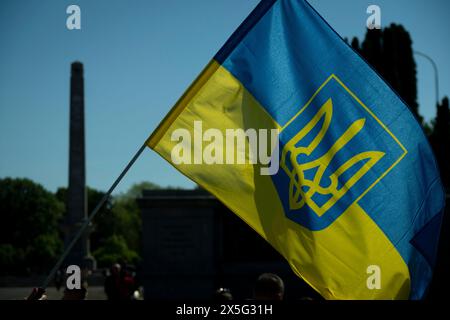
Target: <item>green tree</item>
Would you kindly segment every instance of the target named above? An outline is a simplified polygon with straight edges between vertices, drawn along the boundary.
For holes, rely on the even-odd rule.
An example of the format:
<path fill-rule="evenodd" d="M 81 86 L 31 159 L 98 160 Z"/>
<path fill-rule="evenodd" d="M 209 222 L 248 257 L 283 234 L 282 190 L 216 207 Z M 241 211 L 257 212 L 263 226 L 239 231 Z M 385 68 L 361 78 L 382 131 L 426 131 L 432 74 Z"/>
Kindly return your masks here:
<path fill-rule="evenodd" d="M 58 226 L 64 210 L 63 204 L 51 193 L 38 184 L 28 179 L 16 179 L 6 178 L 0 180 L 0 213 L 2 221 L 0 225 L 0 273 L 22 273 L 26 271 L 43 272 L 48 270 L 62 251 L 62 243 L 58 231 Z"/>
<path fill-rule="evenodd" d="M 114 234 L 109 237 L 103 241 L 102 245 L 96 250 L 93 253 L 97 261 L 100 266 L 111 266 L 115 262 L 122 261 L 124 260 L 129 263 L 134 263 L 138 262 L 139 258 L 138 254 L 134 251 L 128 248 L 127 242 L 123 236 Z"/>
<path fill-rule="evenodd" d="M 117 231 L 117 224 L 121 223 L 112 217 L 111 209 L 112 205 L 112 200 L 110 197 L 106 202 L 100 209 L 95 218 L 93 222 L 93 230 L 90 236 L 91 245 L 92 251 L 99 247 L 101 242 L 105 239 L 109 237 Z M 88 187 L 87 188 L 87 208 L 89 215 L 103 197 L 105 193 L 101 191 Z M 64 205 L 64 215 L 66 214 L 67 194 L 67 188 L 61 187 L 56 191 L 56 196 Z"/>
<path fill-rule="evenodd" d="M 126 193 L 121 195 L 120 198 L 135 199 L 136 199 L 142 196 L 143 189 L 144 190 L 158 190 L 162 189 L 162 187 L 154 183 L 146 181 L 141 182 L 133 184 Z M 170 187 L 168 187 L 168 189 L 173 189 Z"/>
<path fill-rule="evenodd" d="M 127 192 L 114 197 L 110 197 L 105 205 L 101 209 L 94 219 L 93 224 L 93 230 L 90 236 L 92 252 L 100 267 L 108 267 L 113 262 L 124 258 L 130 262 L 135 262 L 139 259 L 141 251 L 141 237 L 142 229 L 141 214 L 136 199 L 142 197 L 142 190 L 149 190 L 162 189 L 159 185 L 149 182 L 143 182 L 132 185 Z M 105 193 L 91 188 L 87 188 L 88 206 L 89 214 L 99 202 Z M 56 194 L 59 200 L 66 204 L 67 188 L 59 188 Z"/>
<path fill-rule="evenodd" d="M 112 213 L 116 220 L 120 222 L 115 231 L 116 234 L 122 235 L 129 248 L 134 251 L 139 255 L 140 255 L 142 247 L 141 240 L 142 225 L 141 212 L 136 200 L 141 197 L 143 190 L 158 190 L 163 188 L 158 185 L 150 182 L 143 182 L 137 183 L 131 186 L 127 192 L 115 197 L 112 206 Z"/>
<path fill-rule="evenodd" d="M 109 197 L 105 203 L 100 209 L 93 221 L 93 228 L 92 232 L 90 236 L 91 246 L 92 250 L 94 251 L 101 246 L 105 239 L 116 233 L 119 226 L 121 222 L 113 215 L 112 208 L 113 198 Z M 94 189 L 87 187 L 87 199 L 88 214 L 90 214 L 98 204 L 105 194 L 105 192 Z"/>

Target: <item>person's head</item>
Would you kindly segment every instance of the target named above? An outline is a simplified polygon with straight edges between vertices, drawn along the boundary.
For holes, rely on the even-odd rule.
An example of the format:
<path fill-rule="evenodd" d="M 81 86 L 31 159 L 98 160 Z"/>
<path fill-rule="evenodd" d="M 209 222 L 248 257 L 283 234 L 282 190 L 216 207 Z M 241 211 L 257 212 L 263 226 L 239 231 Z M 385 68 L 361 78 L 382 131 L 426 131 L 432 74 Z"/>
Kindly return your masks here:
<path fill-rule="evenodd" d="M 284 284 L 282 279 L 278 275 L 270 273 L 265 273 L 260 275 L 257 280 L 255 285 L 254 292 L 254 298 L 257 300 L 283 300 L 284 294 Z"/>
<path fill-rule="evenodd" d="M 115 276 L 120 274 L 121 269 L 121 265 L 117 263 L 116 263 L 112 265 L 111 270 L 112 275 L 114 275 Z"/>
<path fill-rule="evenodd" d="M 233 300 L 233 297 L 230 290 L 227 288 L 220 288 L 214 292 L 214 301 L 229 301 Z"/>

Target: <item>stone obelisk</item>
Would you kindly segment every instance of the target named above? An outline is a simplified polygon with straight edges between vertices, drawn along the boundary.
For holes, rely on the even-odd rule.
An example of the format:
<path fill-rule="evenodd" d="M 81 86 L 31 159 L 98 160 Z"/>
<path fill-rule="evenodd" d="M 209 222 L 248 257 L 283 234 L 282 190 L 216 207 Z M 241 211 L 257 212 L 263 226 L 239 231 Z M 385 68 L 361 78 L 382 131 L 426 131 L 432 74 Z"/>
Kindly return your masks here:
<path fill-rule="evenodd" d="M 86 171 L 85 164 L 85 137 L 84 114 L 84 88 L 83 65 L 79 62 L 74 62 L 71 66 L 70 99 L 69 166 L 69 183 L 67 195 L 67 207 L 65 245 L 67 246 L 73 238 L 83 222 L 87 217 Z M 74 264 L 91 270 L 95 268 L 95 262 L 90 253 L 89 230 L 87 230 L 85 234 L 80 238 L 67 257 L 65 261 L 67 265 Z"/>

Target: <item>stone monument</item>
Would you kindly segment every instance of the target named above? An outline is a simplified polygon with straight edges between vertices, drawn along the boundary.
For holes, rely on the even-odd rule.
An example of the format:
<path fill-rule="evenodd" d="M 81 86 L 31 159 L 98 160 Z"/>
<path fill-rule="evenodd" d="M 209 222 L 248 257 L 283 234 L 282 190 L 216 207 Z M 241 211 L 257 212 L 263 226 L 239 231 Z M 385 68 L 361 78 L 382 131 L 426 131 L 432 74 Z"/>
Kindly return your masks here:
<path fill-rule="evenodd" d="M 85 145 L 84 110 L 84 89 L 83 66 L 81 62 L 74 62 L 71 66 L 70 97 L 70 114 L 69 169 L 69 184 L 67 194 L 67 213 L 65 223 L 65 247 L 69 244 L 87 217 L 86 175 L 85 170 Z M 75 264 L 85 269 L 94 270 L 96 265 L 94 260 L 90 253 L 89 230 L 87 230 L 72 249 L 67 257 L 65 261 L 65 265 Z"/>

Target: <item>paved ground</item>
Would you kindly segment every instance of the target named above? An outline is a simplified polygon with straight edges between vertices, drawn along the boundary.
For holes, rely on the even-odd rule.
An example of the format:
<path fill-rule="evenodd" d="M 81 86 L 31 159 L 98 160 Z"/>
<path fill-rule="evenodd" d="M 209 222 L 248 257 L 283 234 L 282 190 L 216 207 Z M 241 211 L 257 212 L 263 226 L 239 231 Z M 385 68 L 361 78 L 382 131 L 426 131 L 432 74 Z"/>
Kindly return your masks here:
<path fill-rule="evenodd" d="M 0 300 L 21 300 L 28 296 L 32 289 L 31 287 L 0 287 Z M 90 287 L 89 286 L 87 300 L 106 300 L 106 296 L 104 293 L 104 288 L 101 286 L 94 286 Z M 54 287 L 47 288 L 47 296 L 49 300 L 57 300 L 61 299 L 62 295 L 62 290 L 58 292 Z"/>

